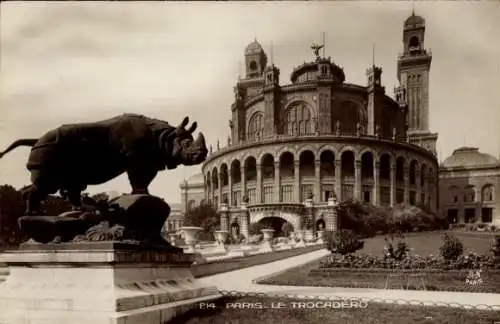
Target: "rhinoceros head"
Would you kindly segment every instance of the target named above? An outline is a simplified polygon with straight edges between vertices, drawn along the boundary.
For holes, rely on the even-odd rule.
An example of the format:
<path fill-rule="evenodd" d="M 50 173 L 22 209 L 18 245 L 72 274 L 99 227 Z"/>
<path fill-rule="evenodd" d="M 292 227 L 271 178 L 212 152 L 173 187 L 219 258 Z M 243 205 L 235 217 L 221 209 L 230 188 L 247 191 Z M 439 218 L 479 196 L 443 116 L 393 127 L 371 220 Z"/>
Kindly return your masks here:
<path fill-rule="evenodd" d="M 172 169 L 180 165 L 196 165 L 204 162 L 207 156 L 208 152 L 203 134 L 200 132 L 195 141 L 192 134 L 197 128 L 197 123 L 193 122 L 189 129 L 185 128 L 189 122 L 189 118 L 185 117 L 181 124 L 177 126 L 174 131 L 166 132 L 160 136 L 160 144 L 166 151 L 167 160 L 166 163 L 167 168 Z"/>

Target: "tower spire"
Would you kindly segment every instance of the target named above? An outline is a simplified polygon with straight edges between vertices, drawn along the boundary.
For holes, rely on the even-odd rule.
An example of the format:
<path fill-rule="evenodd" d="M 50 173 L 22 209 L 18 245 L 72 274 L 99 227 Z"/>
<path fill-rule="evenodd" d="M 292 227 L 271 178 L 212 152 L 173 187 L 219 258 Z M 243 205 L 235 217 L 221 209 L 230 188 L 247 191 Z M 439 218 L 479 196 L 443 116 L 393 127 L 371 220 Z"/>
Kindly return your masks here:
<path fill-rule="evenodd" d="M 372 65 L 374 68 L 375 64 L 375 43 L 372 43 Z"/>
<path fill-rule="evenodd" d="M 412 0 L 412 16 L 415 16 L 415 0 Z"/>
<path fill-rule="evenodd" d="M 327 33 L 323 32 L 322 35 L 322 42 L 323 46 L 322 51 L 323 57 L 325 57 L 325 53 L 326 41 L 325 34 Z"/>
<path fill-rule="evenodd" d="M 274 64 L 274 51 L 273 42 L 272 40 L 270 46 L 270 50 L 271 66 L 275 65 Z"/>

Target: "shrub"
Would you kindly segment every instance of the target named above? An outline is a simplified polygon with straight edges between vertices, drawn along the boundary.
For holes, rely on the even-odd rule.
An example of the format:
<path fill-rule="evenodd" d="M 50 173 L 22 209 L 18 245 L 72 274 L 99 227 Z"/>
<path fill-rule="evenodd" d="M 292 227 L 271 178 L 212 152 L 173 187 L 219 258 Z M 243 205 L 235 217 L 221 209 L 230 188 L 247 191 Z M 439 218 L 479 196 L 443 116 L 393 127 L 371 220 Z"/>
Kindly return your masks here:
<path fill-rule="evenodd" d="M 459 239 L 452 235 L 448 234 L 444 234 L 442 246 L 440 248 L 440 252 L 444 259 L 447 260 L 455 260 L 463 254 L 463 245 L 461 241 Z"/>
<path fill-rule="evenodd" d="M 327 239 L 328 239 L 327 243 L 327 249 L 333 253 L 337 253 L 341 255 L 351 254 L 364 247 L 364 241 L 359 240 L 357 235 L 352 231 L 343 229 L 338 231 L 333 235 L 329 235 Z"/>
<path fill-rule="evenodd" d="M 408 244 L 404 241 L 402 236 L 401 235 L 401 240 L 396 244 L 396 248 L 394 248 L 394 239 L 392 236 L 390 241 L 385 238 L 386 244 L 384 248 L 385 252 L 384 254 L 387 259 L 392 259 L 400 261 L 406 258 L 408 254 L 409 250 Z"/>
<path fill-rule="evenodd" d="M 263 224 L 259 222 L 255 223 L 251 223 L 249 226 L 249 235 L 253 236 L 254 235 L 258 235 L 262 234 L 261 231 L 261 230 L 266 228 L 267 227 Z"/>
<path fill-rule="evenodd" d="M 491 251 L 495 257 L 500 258 L 500 235 L 496 235 L 494 239 L 493 240 Z"/>

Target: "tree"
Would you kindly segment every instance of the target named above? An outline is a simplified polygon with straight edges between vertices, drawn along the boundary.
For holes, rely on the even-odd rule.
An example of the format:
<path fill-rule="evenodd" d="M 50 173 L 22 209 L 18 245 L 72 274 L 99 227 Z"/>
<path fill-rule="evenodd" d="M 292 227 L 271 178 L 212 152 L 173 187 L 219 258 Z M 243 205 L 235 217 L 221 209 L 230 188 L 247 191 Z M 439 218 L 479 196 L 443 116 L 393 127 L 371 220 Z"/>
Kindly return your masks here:
<path fill-rule="evenodd" d="M 190 209 L 185 213 L 184 220 L 184 226 L 193 226 L 202 227 L 206 233 L 213 233 L 220 225 L 220 215 L 215 207 L 208 203 L 202 203 L 195 207 Z"/>
<path fill-rule="evenodd" d="M 97 202 L 100 201 L 104 201 L 108 202 L 110 199 L 109 194 L 105 192 L 100 192 L 102 193 L 98 193 L 91 196 L 89 196 Z"/>
<path fill-rule="evenodd" d="M 21 192 L 18 191 L 13 187 L 9 185 L 0 185 L 0 245 L 15 245 L 20 243 L 23 239 L 22 235 L 20 233 L 17 223 L 18 218 L 22 216 L 25 208 L 25 204 Z"/>

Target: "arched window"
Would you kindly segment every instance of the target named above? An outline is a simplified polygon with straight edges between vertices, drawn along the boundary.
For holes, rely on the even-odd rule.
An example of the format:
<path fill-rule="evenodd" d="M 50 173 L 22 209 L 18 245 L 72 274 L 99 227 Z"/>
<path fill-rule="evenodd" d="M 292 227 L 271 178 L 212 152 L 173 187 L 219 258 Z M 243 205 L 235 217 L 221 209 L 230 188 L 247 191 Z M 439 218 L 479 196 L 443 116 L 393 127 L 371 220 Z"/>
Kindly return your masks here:
<path fill-rule="evenodd" d="M 293 106 L 288 109 L 286 113 L 285 123 L 284 128 L 284 134 L 289 135 L 309 134 L 312 133 L 311 113 L 309 107 L 302 103 Z"/>
<path fill-rule="evenodd" d="M 475 187 L 473 186 L 469 186 L 465 188 L 464 202 L 469 202 L 469 203 L 477 201 L 476 200 L 476 194 Z"/>
<path fill-rule="evenodd" d="M 489 184 L 486 184 L 482 189 L 482 201 L 485 202 L 490 202 L 494 201 L 494 189 L 493 185 Z"/>
<path fill-rule="evenodd" d="M 420 42 L 417 36 L 413 36 L 413 38 L 412 36 L 409 42 L 409 46 L 412 47 L 418 47 L 420 43 Z"/>
<path fill-rule="evenodd" d="M 250 119 L 248 128 L 248 132 L 247 136 L 248 140 L 252 141 L 256 141 L 262 139 L 263 136 L 264 124 L 263 114 L 260 112 L 255 112 Z"/>
<path fill-rule="evenodd" d="M 348 135 L 352 135 L 356 133 L 357 129 L 356 130 L 358 121 L 364 128 L 365 124 L 365 120 L 363 112 L 359 105 L 351 101 L 348 101 L 341 105 L 338 119 L 340 123 L 342 133 Z"/>
<path fill-rule="evenodd" d="M 455 186 L 452 186 L 448 188 L 449 196 L 449 198 L 448 202 L 451 203 L 458 203 L 459 201 L 459 188 Z"/>

